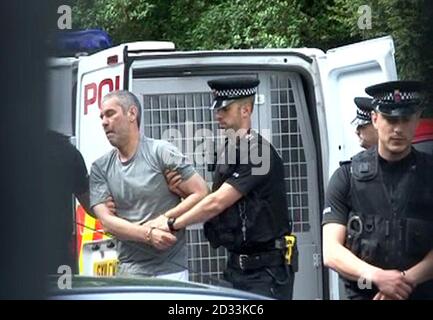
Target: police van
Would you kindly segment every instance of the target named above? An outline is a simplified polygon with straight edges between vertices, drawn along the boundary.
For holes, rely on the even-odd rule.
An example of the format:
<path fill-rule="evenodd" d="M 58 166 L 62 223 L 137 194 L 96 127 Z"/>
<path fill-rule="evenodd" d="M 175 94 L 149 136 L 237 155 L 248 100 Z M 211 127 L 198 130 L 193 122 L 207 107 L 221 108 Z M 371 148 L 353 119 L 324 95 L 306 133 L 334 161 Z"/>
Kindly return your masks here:
<path fill-rule="evenodd" d="M 95 160 L 111 149 L 101 125 L 100 114 L 101 99 L 109 91 L 126 88 L 136 94 L 142 103 L 141 131 L 149 137 L 166 139 L 179 146 L 182 152 L 193 159 L 197 153 L 207 153 L 205 149 L 196 147 L 206 139 L 202 132 L 218 134 L 217 125 L 210 110 L 211 93 L 206 81 L 216 78 L 234 76 L 251 76 L 260 79 L 253 117 L 253 127 L 264 135 L 275 147 L 284 162 L 287 201 L 299 250 L 299 271 L 296 275 L 294 299 L 340 299 L 338 275 L 323 268 L 321 253 L 321 215 L 327 181 L 339 164 L 361 150 L 351 123 L 356 111 L 354 96 L 366 96 L 364 88 L 372 84 L 397 79 L 393 39 L 387 36 L 325 51 L 311 48 L 301 48 L 198 51 L 176 51 L 174 44 L 167 42 L 141 42 L 127 43 L 105 49 L 87 56 L 50 59 L 50 109 L 48 113 L 50 128 L 71 136 L 84 158 L 88 170 Z M 112 275 L 116 269 L 115 242 L 102 233 L 101 225 L 77 206 L 76 227 L 80 273 L 87 275 Z M 202 225 L 195 225 L 187 228 L 190 280 L 205 283 L 221 277 L 227 257 L 224 248 L 212 249 L 204 236 Z M 206 163 L 196 161 L 195 168 L 208 183 L 212 184 L 212 173 L 208 171 Z M 181 134 L 171 135 L 172 129 Z"/>

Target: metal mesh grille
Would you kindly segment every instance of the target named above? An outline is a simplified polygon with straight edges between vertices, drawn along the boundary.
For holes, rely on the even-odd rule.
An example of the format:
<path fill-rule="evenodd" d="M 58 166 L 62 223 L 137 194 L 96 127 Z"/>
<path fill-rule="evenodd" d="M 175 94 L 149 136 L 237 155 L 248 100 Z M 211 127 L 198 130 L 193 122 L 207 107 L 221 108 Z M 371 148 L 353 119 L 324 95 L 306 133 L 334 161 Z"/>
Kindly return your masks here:
<path fill-rule="evenodd" d="M 189 277 L 191 281 L 206 283 L 214 283 L 216 279 L 221 279 L 221 277 L 226 265 L 227 256 L 227 252 L 224 248 L 220 247 L 217 249 L 213 249 L 209 244 L 204 235 L 203 228 L 188 228 L 187 233 L 188 261 L 189 273 Z"/>
<path fill-rule="evenodd" d="M 193 93 L 161 95 L 143 95 L 143 126 L 145 135 L 157 139 L 165 138 L 179 148 L 189 159 L 194 160 L 196 156 L 200 156 L 197 152 L 194 155 L 194 150 L 201 149 L 196 147 L 204 143 L 204 139 L 200 134 L 198 130 L 203 129 L 211 130 L 214 136 L 217 136 L 218 125 L 213 119 L 212 113 L 209 109 L 211 102 L 211 95 L 209 92 Z M 208 172 L 204 163 L 198 163 L 194 161 L 193 163 L 196 170 L 208 183 L 212 183 L 212 173 Z M 165 131 L 166 135 L 169 129 L 177 129 L 180 133 L 180 137 L 170 135 L 163 137 Z M 201 157 L 205 155 L 205 150 L 202 149 Z"/>
<path fill-rule="evenodd" d="M 293 225 L 293 231 L 298 233 L 303 232 L 309 232 L 310 226 L 308 212 L 308 186 L 307 167 L 301 133 L 299 127 L 293 90 L 291 82 L 287 76 L 271 75 L 270 80 L 272 135 L 272 143 L 283 159 L 285 174 L 285 181 L 288 207 L 292 217 Z"/>
<path fill-rule="evenodd" d="M 204 137 L 196 133 L 201 129 L 211 130 L 218 139 L 218 125 L 213 119 L 212 113 L 209 109 L 211 102 L 211 95 L 208 91 L 200 93 L 191 93 L 160 95 L 143 95 L 143 129 L 146 136 L 158 139 L 164 138 L 176 145 L 192 161 L 197 172 L 205 179 L 208 184 L 212 184 L 212 173 L 208 171 L 205 163 L 196 163 L 197 156 L 205 157 L 206 149 L 197 150 L 199 144 L 204 145 Z M 206 239 L 201 225 L 195 225 L 187 228 L 188 263 L 190 280 L 205 283 L 214 283 L 216 279 L 221 279 L 222 273 L 225 268 L 227 257 L 227 251 L 223 248 L 213 249 Z M 167 134 L 167 129 L 175 129 L 180 132 L 180 136 Z"/>

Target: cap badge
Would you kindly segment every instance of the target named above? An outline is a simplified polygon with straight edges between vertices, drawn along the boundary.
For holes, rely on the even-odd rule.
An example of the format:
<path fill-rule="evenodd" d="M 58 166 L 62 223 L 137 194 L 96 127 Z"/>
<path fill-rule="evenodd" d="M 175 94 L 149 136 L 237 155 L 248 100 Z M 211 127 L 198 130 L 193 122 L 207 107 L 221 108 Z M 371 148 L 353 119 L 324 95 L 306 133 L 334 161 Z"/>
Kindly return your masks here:
<path fill-rule="evenodd" d="M 396 103 L 400 103 L 401 101 L 401 94 L 399 90 L 394 90 L 394 102 Z"/>

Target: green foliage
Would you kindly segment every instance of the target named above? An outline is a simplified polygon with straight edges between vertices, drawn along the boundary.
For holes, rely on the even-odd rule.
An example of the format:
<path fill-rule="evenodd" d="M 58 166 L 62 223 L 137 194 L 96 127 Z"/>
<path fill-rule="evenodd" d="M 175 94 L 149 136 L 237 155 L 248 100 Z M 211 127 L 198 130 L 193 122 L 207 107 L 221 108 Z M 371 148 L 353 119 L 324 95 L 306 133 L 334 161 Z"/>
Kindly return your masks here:
<path fill-rule="evenodd" d="M 295 47 L 300 46 L 300 26 L 304 23 L 305 19 L 299 9 L 299 6 L 294 2 L 275 0 L 271 2 L 258 0 L 245 0 L 243 1 L 224 1 L 217 5 L 211 7 L 205 12 L 204 12 L 191 35 L 196 49 L 225 49 L 258 48 Z"/>
<path fill-rule="evenodd" d="M 113 39 L 115 44 L 123 42 L 143 40 L 164 40 L 160 38 L 162 27 L 167 19 L 166 13 L 169 3 L 166 1 L 116 0 L 76 0 L 73 10 L 73 23 L 74 27 L 83 28 L 101 28 L 107 31 Z"/>
<path fill-rule="evenodd" d="M 334 11 L 333 17 L 340 17 L 342 24 L 348 26 L 350 31 L 350 38 L 369 39 L 385 35 L 391 35 L 394 40 L 396 52 L 396 63 L 400 79 L 415 79 L 423 81 L 427 84 L 427 91 L 428 95 L 427 104 L 430 107 L 426 114 L 433 117 L 433 48 L 431 19 L 433 19 L 432 1 L 423 0 L 335 0 Z M 356 23 L 359 17 L 358 7 L 367 4 L 372 10 L 372 28 L 365 30 L 359 29 Z"/>
<path fill-rule="evenodd" d="M 334 8 L 334 17 L 339 17 L 341 23 L 347 27 L 351 38 L 369 39 L 389 34 L 394 38 L 396 49 L 396 60 L 400 78 L 412 79 L 421 77 L 422 70 L 424 66 L 420 58 L 422 39 L 425 35 L 425 22 L 422 18 L 422 9 L 424 1 L 419 0 L 336 0 Z M 371 8 L 372 18 L 372 29 L 361 30 L 358 26 L 357 22 L 359 18 L 358 8 L 363 5 L 367 5 Z"/>
<path fill-rule="evenodd" d="M 73 27 L 78 28 L 98 27 L 105 29 L 112 37 L 115 43 L 140 40 L 165 40 L 174 42 L 179 50 L 197 50 L 296 47 L 312 47 L 324 50 L 362 40 L 390 34 L 394 38 L 396 49 L 396 62 L 400 79 L 416 79 L 425 80 L 430 86 L 430 90 L 433 94 L 433 43 L 431 36 L 433 29 L 429 23 L 433 18 L 432 1 L 426 0 L 274 0 L 146 0 L 76 0 L 73 9 Z M 362 13 L 358 9 L 365 4 L 371 8 L 372 20 L 372 29 L 361 30 L 358 26 L 358 21 Z"/>

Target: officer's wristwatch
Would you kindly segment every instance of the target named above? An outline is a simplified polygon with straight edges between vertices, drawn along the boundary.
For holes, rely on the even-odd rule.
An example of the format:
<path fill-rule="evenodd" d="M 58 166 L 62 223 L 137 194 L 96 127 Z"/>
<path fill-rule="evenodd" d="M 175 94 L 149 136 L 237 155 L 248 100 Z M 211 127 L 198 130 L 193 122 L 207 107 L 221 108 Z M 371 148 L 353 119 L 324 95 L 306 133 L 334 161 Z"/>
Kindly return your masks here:
<path fill-rule="evenodd" d="M 179 231 L 174 228 L 174 224 L 176 220 L 177 219 L 173 217 L 169 217 L 171 218 L 168 218 L 167 223 L 167 225 L 169 229 L 172 232 L 174 232 Z"/>

